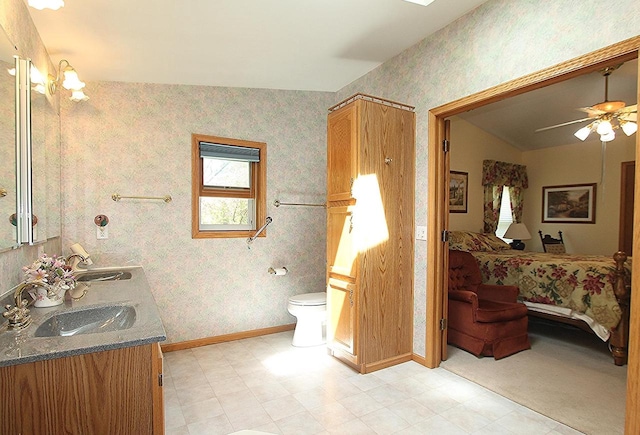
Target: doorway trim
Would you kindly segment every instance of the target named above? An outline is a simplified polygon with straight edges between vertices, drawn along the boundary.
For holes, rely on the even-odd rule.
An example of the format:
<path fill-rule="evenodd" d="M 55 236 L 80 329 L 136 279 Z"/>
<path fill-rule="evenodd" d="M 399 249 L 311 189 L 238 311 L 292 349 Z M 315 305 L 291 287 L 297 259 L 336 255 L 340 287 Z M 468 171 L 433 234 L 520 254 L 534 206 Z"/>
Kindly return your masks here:
<path fill-rule="evenodd" d="M 445 257 L 448 247 L 442 236 L 448 225 L 448 195 L 447 186 L 448 174 L 445 169 L 448 158 L 441 144 L 444 137 L 444 121 L 448 117 L 498 101 L 598 70 L 614 62 L 621 63 L 637 58 L 640 47 L 640 36 L 637 36 L 545 69 L 448 103 L 430 110 L 428 117 L 428 196 L 430 205 L 427 211 L 428 238 L 427 249 L 426 286 L 426 325 L 425 362 L 427 366 L 433 368 L 438 367 L 442 359 L 443 336 L 440 326 L 446 289 L 444 285 L 447 276 L 445 268 Z M 631 309 L 629 355 L 627 371 L 627 387 L 625 433 L 640 433 L 640 332 L 640 297 L 631 299 Z M 640 286 L 640 274 L 632 274 L 632 293 L 636 292 Z M 640 229 L 640 207 L 634 207 L 634 226 Z M 634 235 L 633 248 L 635 252 L 640 252 L 640 231 Z M 640 189 L 640 168 L 636 167 L 635 187 L 636 197 Z M 640 133 L 636 133 L 636 155 L 640 155 Z"/>

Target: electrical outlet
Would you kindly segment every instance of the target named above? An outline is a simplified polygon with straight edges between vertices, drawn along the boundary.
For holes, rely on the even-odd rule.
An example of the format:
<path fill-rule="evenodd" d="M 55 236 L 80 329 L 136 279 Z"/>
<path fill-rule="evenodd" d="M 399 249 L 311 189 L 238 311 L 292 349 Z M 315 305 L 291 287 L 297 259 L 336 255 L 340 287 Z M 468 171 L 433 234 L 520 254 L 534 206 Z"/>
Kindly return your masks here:
<path fill-rule="evenodd" d="M 419 240 L 427 240 L 426 235 L 426 226 L 416 226 L 416 239 Z"/>
<path fill-rule="evenodd" d="M 106 226 L 97 226 L 97 230 L 96 235 L 97 239 L 108 239 L 108 227 Z"/>

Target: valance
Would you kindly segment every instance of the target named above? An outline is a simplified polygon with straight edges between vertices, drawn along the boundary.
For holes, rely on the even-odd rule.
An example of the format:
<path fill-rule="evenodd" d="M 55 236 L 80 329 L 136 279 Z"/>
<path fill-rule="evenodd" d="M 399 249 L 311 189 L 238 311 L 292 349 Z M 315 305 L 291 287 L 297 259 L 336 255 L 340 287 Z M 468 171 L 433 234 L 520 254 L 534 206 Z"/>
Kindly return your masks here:
<path fill-rule="evenodd" d="M 525 165 L 521 165 L 499 161 L 491 160 L 483 160 L 483 175 L 482 184 L 485 186 L 503 186 L 524 188 L 528 188 L 528 179 Z"/>

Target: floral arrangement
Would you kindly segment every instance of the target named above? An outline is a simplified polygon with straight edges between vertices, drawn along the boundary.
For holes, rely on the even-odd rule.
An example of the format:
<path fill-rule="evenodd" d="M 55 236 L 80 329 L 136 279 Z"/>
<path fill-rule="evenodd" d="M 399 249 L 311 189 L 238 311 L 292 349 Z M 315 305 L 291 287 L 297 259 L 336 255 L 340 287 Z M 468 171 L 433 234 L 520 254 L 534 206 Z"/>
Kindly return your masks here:
<path fill-rule="evenodd" d="M 25 282 L 40 281 L 56 288 L 63 287 L 72 288 L 75 286 L 76 280 L 70 267 L 67 265 L 64 257 L 59 257 L 55 255 L 50 257 L 43 253 L 32 265 L 23 267 L 23 271 L 25 275 Z"/>

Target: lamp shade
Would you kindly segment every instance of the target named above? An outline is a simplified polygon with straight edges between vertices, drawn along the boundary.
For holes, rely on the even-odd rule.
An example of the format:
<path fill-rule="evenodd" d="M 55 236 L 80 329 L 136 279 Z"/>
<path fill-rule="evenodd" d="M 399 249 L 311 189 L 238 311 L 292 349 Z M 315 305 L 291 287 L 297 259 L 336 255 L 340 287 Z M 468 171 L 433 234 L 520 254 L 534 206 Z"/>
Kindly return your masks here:
<path fill-rule="evenodd" d="M 532 238 L 529 232 L 524 223 L 517 223 L 513 222 L 509 227 L 505 233 L 504 238 L 515 240 L 528 240 Z"/>

